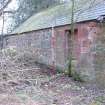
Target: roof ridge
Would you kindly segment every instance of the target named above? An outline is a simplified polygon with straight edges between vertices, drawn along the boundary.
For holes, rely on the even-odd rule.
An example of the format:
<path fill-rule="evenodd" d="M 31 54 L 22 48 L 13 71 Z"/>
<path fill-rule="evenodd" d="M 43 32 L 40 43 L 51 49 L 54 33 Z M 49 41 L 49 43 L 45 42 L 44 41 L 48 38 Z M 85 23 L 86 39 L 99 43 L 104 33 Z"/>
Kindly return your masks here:
<path fill-rule="evenodd" d="M 49 8 L 51 9 L 47 8 L 47 9 L 37 13 L 38 14 L 35 14 L 28 19 L 22 24 L 11 33 L 13 34 L 18 33 L 22 33 L 30 31 L 43 29 L 47 28 L 52 27 L 52 23 L 55 27 L 57 26 L 69 24 L 71 24 L 71 19 L 70 21 L 71 16 L 70 12 L 71 6 L 70 4 L 61 4 L 63 5 L 58 5 L 54 7 Z M 99 3 L 94 6 L 92 6 L 91 10 L 90 7 L 87 11 L 86 8 L 85 8 L 81 9 L 82 11 L 83 12 L 77 11 L 77 13 L 75 13 L 75 16 L 76 22 L 80 22 L 85 21 L 94 20 L 101 15 L 105 15 L 105 2 L 103 3 L 104 2 L 100 3 Z M 87 5 L 87 9 L 88 7 L 90 5 Z M 84 11 L 83 11 L 84 9 L 86 10 Z M 79 16 L 77 15 L 80 14 Z"/>

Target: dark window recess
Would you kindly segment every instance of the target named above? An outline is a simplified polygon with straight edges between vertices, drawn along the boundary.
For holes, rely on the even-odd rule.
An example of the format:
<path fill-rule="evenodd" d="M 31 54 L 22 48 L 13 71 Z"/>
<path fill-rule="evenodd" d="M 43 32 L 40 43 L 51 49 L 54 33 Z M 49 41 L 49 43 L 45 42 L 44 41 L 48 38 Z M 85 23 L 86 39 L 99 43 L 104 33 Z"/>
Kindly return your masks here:
<path fill-rule="evenodd" d="M 77 35 L 78 33 L 78 29 L 74 29 L 74 35 Z M 71 30 L 65 30 L 65 33 L 67 33 L 71 35 Z"/>
<path fill-rule="evenodd" d="M 8 38 L 6 38 L 6 45 L 8 45 Z"/>
<path fill-rule="evenodd" d="M 70 58 L 70 56 L 72 52 L 73 47 L 72 44 L 72 38 L 73 38 L 71 34 L 71 30 L 65 30 L 65 42 L 66 46 L 65 44 L 66 49 L 65 54 L 67 60 L 69 56 Z M 74 29 L 74 35 L 75 41 L 76 41 L 78 33 L 78 29 Z"/>
<path fill-rule="evenodd" d="M 75 29 L 74 32 L 75 35 L 79 34 L 78 33 L 78 29 Z"/>

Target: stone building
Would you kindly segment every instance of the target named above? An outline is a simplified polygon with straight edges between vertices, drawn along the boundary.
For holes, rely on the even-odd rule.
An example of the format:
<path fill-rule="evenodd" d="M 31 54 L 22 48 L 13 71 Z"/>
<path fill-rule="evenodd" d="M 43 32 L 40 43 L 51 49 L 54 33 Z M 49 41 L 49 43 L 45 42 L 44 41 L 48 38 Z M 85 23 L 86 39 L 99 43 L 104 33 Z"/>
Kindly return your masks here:
<path fill-rule="evenodd" d="M 37 61 L 48 65 L 55 65 L 56 67 L 60 67 L 63 71 L 67 66 L 67 62 L 70 55 L 71 49 L 71 13 L 70 15 L 71 6 L 68 4 L 63 4 L 43 11 L 34 15 L 27 20 L 10 34 L 5 36 L 6 44 L 5 42 L 6 47 L 11 46 L 16 46 L 16 47 L 19 52 L 30 51 L 34 56 Z M 99 83 L 105 84 L 104 79 L 105 81 L 105 41 L 104 24 L 105 6 L 105 2 L 104 2 L 87 9 L 85 8 L 81 9 L 82 11 L 75 10 L 74 20 L 75 24 L 74 35 L 74 46 L 72 50 L 73 50 L 74 54 L 74 61 L 73 61 L 76 72 L 77 72 L 82 76 L 85 81 L 95 81 L 93 82 L 99 81 Z"/>

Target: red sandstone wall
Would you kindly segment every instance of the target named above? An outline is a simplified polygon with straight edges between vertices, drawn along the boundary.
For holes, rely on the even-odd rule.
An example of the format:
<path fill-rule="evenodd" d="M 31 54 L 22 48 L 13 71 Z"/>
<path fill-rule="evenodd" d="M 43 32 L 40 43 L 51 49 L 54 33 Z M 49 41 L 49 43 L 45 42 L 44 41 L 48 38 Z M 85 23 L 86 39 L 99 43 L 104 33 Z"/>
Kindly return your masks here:
<path fill-rule="evenodd" d="M 45 63 L 51 65 L 53 64 L 53 60 L 55 61 L 55 65 L 58 66 L 62 68 L 66 68 L 67 67 L 66 62 L 67 64 L 68 52 L 67 41 L 68 37 L 65 34 L 65 30 L 70 30 L 70 25 L 65 25 L 67 26 L 58 27 L 54 28 L 53 33 L 52 30 L 52 29 L 41 30 L 28 33 L 20 35 L 12 36 L 8 37 L 8 38 L 7 42 L 8 46 L 16 46 L 18 52 L 22 52 L 29 51 L 33 54 L 35 55 L 35 59 Z M 95 53 L 94 49 L 96 45 L 96 40 L 100 32 L 100 28 L 98 27 L 97 23 L 93 22 L 88 22 L 86 23 L 80 23 L 76 25 L 75 24 L 75 29 L 78 29 L 78 33 L 75 34 L 74 49 L 73 47 L 74 51 L 75 61 L 73 61 L 74 69 L 75 70 L 80 74 L 82 75 L 82 76 L 86 81 L 91 80 L 95 80 L 96 78 L 95 68 L 96 68 L 94 61 L 95 57 Z M 52 39 L 52 33 L 54 34 L 54 36 Z M 54 38 L 54 41 L 52 41 L 53 39 Z M 54 54 L 52 53 L 53 51 L 54 53 Z M 53 43 L 53 47 L 52 45 Z"/>
<path fill-rule="evenodd" d="M 95 60 L 94 55 L 95 51 L 93 49 L 95 48 L 97 36 L 100 32 L 100 29 L 97 23 L 93 22 L 88 22 L 84 23 L 78 24 L 75 26 L 75 29 L 78 29 L 78 33 L 75 34 L 74 48 L 73 47 L 75 59 L 73 62 L 74 70 L 75 70 L 83 77 L 85 81 L 95 80 L 96 78 L 95 67 L 96 69 L 94 62 L 94 58 Z M 56 56 L 56 64 L 65 68 L 66 67 L 67 59 L 67 54 L 68 50 L 66 46 L 66 42 L 67 36 L 65 34 L 65 30 L 70 30 L 70 26 L 62 26 L 64 27 L 59 27 L 55 29 L 56 35 L 55 33 L 56 39 L 56 44 L 55 48 L 56 54 L 55 52 Z"/>
<path fill-rule="evenodd" d="M 41 62 L 43 62 L 47 64 L 51 64 L 52 60 L 51 58 L 52 54 L 51 47 L 51 30 L 49 29 L 45 30 L 43 30 L 42 32 L 42 30 L 34 32 L 27 33 L 19 35 L 14 35 L 7 38 L 8 39 L 7 42 L 7 47 L 10 46 L 15 46 L 17 50 L 18 53 L 24 53 L 28 52 L 33 54 L 36 60 L 37 62 L 37 60 Z"/>

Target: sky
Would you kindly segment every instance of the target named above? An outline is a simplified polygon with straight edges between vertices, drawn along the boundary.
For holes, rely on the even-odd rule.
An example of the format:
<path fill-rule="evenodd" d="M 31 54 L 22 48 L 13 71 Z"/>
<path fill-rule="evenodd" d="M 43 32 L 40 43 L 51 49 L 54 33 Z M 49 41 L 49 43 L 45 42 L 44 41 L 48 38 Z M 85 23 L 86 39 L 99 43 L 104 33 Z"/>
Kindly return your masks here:
<path fill-rule="evenodd" d="M 19 7 L 18 6 L 17 0 L 12 0 L 12 1 L 5 10 L 8 10 L 6 11 L 11 10 L 15 10 Z M 9 23 L 12 23 L 13 19 L 12 21 L 12 18 L 8 17 L 8 14 L 5 14 L 5 20 L 4 29 L 4 33 L 7 33 L 7 31 Z M 0 35 L 1 33 L 1 32 L 3 24 L 2 25 L 3 21 L 2 17 L 0 17 Z M 69 0 L 62 0 L 63 2 L 66 1 L 71 1 Z"/>

